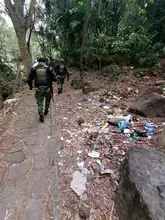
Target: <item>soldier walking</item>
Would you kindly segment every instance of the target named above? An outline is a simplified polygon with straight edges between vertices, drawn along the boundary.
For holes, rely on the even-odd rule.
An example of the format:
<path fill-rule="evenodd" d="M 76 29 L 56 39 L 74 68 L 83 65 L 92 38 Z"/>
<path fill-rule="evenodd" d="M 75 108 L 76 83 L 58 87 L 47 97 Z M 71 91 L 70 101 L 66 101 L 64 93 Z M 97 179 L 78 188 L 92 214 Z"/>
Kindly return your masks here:
<path fill-rule="evenodd" d="M 53 72 L 52 68 L 46 65 L 46 59 L 44 58 L 38 58 L 37 61 L 36 65 L 33 66 L 30 71 L 28 79 L 28 84 L 31 91 L 32 89 L 32 84 L 34 79 L 36 91 L 35 92 L 36 101 L 38 106 L 38 112 L 40 119 L 41 122 L 44 122 L 44 115 L 46 115 L 48 114 L 51 100 L 52 97 L 53 99 L 53 91 L 52 82 L 55 81 L 56 81 L 55 76 Z M 44 99 L 45 101 L 45 110 L 44 107 Z"/>
<path fill-rule="evenodd" d="M 59 64 L 58 63 L 55 69 L 56 76 L 57 80 L 58 92 L 58 94 L 61 94 L 63 91 L 63 86 L 66 76 L 68 81 L 69 81 L 69 75 L 68 70 L 65 64 L 64 65 L 64 60 L 61 60 Z"/>

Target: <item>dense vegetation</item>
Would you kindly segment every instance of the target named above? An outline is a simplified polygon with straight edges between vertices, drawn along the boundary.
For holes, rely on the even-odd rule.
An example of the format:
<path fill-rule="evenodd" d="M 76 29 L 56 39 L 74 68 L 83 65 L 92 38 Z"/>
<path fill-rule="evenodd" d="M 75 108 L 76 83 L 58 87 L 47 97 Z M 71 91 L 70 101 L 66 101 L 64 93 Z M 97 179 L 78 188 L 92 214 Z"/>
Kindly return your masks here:
<path fill-rule="evenodd" d="M 4 98 L 9 95 L 7 94 L 12 94 L 13 88 L 13 84 L 15 77 L 14 70 L 15 72 L 16 68 L 13 64 L 15 61 L 15 60 L 19 55 L 19 50 L 17 42 L 16 36 L 13 29 L 7 25 L 7 24 L 3 18 L 1 16 L 0 18 L 0 30 L 1 28 L 0 35 L 0 90 L 1 96 L 2 94 Z"/>
<path fill-rule="evenodd" d="M 90 11 L 90 18 L 88 23 L 88 27 L 86 45 L 84 53 L 84 61 L 85 65 L 90 66 L 95 65 L 99 66 L 107 64 L 107 62 L 115 62 L 119 63 L 124 62 L 140 66 L 152 65 L 159 66 L 159 56 L 163 51 L 165 40 L 165 1 L 161 0 L 104 0 L 100 1 L 96 0 L 94 1 L 90 1 L 91 6 Z M 81 48 L 83 33 L 83 27 L 85 18 L 85 14 L 89 5 L 89 0 L 78 1 L 74 0 L 66 1 L 55 0 L 57 1 L 44 0 L 45 8 L 40 9 L 39 14 L 44 24 L 40 26 L 40 30 L 41 36 L 44 32 L 45 34 L 44 42 L 45 40 L 51 49 L 52 48 L 59 52 L 62 57 L 74 65 L 79 65 L 79 59 Z M 46 53 L 45 47 L 41 44 L 44 53 Z"/>
<path fill-rule="evenodd" d="M 1 32 L 0 35 L 0 84 L 5 81 L 9 82 L 8 76 L 13 81 L 13 72 L 16 72 L 16 64 L 18 59 L 21 55 L 26 74 L 28 73 L 30 65 L 38 55 L 48 56 L 53 59 L 57 59 L 62 58 L 71 65 L 75 67 L 81 67 L 81 62 L 85 68 L 96 68 L 98 69 L 113 63 L 120 65 L 132 65 L 140 67 L 160 67 L 160 57 L 165 54 L 165 0 L 71 0 L 43 0 L 39 2 L 35 0 L 27 1 L 22 1 L 12 0 L 4 0 L 6 11 L 11 18 L 13 24 L 13 28 L 9 27 L 1 16 L 0 21 Z M 6 74 L 3 68 L 8 68 L 10 74 Z"/>

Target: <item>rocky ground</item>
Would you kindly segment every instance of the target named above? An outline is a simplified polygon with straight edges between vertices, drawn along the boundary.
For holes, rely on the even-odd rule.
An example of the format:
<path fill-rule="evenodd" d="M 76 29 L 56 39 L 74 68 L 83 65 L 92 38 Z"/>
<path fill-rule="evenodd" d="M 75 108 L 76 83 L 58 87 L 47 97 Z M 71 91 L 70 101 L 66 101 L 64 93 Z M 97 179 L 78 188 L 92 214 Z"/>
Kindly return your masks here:
<path fill-rule="evenodd" d="M 55 97 L 56 116 L 58 132 L 58 147 L 59 161 L 58 161 L 60 185 L 61 205 L 61 219 L 81 219 L 80 216 L 85 219 L 91 219 L 104 220 L 108 219 L 113 220 L 117 219 L 114 206 L 116 188 L 120 177 L 120 167 L 123 160 L 128 149 L 138 145 L 155 146 L 162 126 L 164 119 L 156 118 L 151 120 L 155 125 L 156 129 L 153 136 L 145 137 L 139 137 L 131 142 L 127 141 L 128 137 L 119 131 L 117 126 L 107 124 L 110 116 L 129 115 L 128 108 L 135 99 L 147 88 L 151 88 L 155 87 L 155 83 L 161 78 L 157 77 L 145 77 L 138 79 L 133 76 L 126 76 L 121 82 L 113 83 L 107 83 L 106 79 L 98 80 L 97 76 L 86 75 L 87 80 L 94 87 L 99 89 L 87 95 L 83 95 L 80 90 L 75 90 L 66 84 L 62 95 Z M 80 189 L 79 196 L 73 189 L 71 184 L 75 171 L 79 171 L 83 173 L 88 177 L 85 185 L 86 189 L 84 193 Z M 149 119 L 133 115 L 133 124 L 132 129 L 144 130 L 145 124 Z M 100 168 L 98 164 L 101 161 L 104 165 L 104 170 L 108 169 L 109 173 L 101 174 Z M 99 153 L 99 158 L 92 158 L 87 154 L 93 151 Z M 80 182 L 78 182 L 79 187 Z"/>
<path fill-rule="evenodd" d="M 95 74 L 86 74 L 86 80 L 97 90 L 86 95 L 83 95 L 81 90 L 76 90 L 70 86 L 70 82 L 65 83 L 63 94 L 57 96 L 56 87 L 54 92 L 55 104 L 52 106 L 51 113 L 46 120 L 44 124 L 40 124 L 38 120 L 35 102 L 33 96 L 33 92 L 26 91 L 16 97 L 14 104 L 6 104 L 5 108 L 0 115 L 1 131 L 0 148 L 0 188 L 1 192 L 0 201 L 0 211 L 2 214 L 2 219 L 29 219 L 48 219 L 77 220 L 82 219 L 113 220 L 118 219 L 115 210 L 115 193 L 120 177 L 120 168 L 123 160 L 128 149 L 138 145 L 155 146 L 165 118 L 160 118 L 150 119 L 155 125 L 156 129 L 153 136 L 145 137 L 139 137 L 129 143 L 127 135 L 120 133 L 118 127 L 109 124 L 110 117 L 123 116 L 129 116 L 128 108 L 133 101 L 147 88 L 152 88 L 160 78 L 154 76 L 150 77 L 136 78 L 132 75 L 127 76 L 119 82 L 113 83 L 108 82 L 106 78 L 102 78 Z M 143 130 L 146 123 L 149 119 L 133 115 L 133 122 L 131 132 L 135 129 Z M 60 210 L 57 209 L 58 199 Z M 55 116 L 52 111 L 55 106 Z M 58 165 L 58 172 L 56 171 L 56 164 Z"/>

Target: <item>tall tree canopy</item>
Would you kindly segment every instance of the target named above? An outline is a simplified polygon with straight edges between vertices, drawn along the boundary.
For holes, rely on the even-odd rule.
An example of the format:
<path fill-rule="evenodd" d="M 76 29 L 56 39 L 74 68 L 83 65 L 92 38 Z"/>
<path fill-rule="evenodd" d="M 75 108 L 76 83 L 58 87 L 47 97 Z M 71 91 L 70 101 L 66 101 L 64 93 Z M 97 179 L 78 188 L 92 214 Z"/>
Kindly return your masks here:
<path fill-rule="evenodd" d="M 126 62 L 141 66 L 146 65 L 159 65 L 158 59 L 159 55 L 163 50 L 165 42 L 165 0 L 91 0 L 90 14 L 86 36 L 85 48 L 83 50 L 83 64 L 89 67 L 94 66 L 101 67 L 109 57 L 122 57 L 121 62 Z M 27 73 L 31 64 L 30 44 L 31 30 L 36 35 L 40 48 L 43 54 L 54 57 L 62 57 L 73 65 L 80 66 L 80 57 L 83 39 L 85 19 L 89 4 L 89 0 L 39 0 L 31 0 L 29 3 L 25 0 L 4 0 L 7 13 L 11 18 L 17 36 L 22 59 Z M 34 17 L 36 25 L 34 27 Z"/>
<path fill-rule="evenodd" d="M 157 62 L 157 52 L 161 52 L 165 41 L 165 36 L 164 32 L 165 28 L 165 19 L 164 15 L 165 7 L 165 2 L 161 0 L 104 0 L 100 1 L 96 0 L 91 1 L 90 17 L 88 26 L 86 47 L 84 53 L 84 59 L 88 64 L 94 61 L 101 65 L 104 57 L 111 55 L 122 55 L 127 61 L 132 62 L 138 65 L 151 65 Z M 59 1 L 43 0 L 44 6 L 42 12 L 46 16 L 41 18 L 43 18 L 44 26 L 41 25 L 41 29 L 47 31 L 48 35 L 45 35 L 47 43 L 60 52 L 60 55 L 74 64 L 79 62 L 76 58 L 80 56 L 81 47 L 83 38 L 83 27 L 85 20 L 85 15 L 88 8 L 88 0 L 64 0 Z"/>

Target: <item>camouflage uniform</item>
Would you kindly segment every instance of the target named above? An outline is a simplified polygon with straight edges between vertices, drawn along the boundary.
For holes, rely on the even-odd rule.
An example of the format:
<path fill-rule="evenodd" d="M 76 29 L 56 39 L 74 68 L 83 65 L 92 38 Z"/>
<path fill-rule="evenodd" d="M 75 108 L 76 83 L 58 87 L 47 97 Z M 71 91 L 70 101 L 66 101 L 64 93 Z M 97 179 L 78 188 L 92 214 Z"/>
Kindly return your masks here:
<path fill-rule="evenodd" d="M 66 66 L 62 64 L 58 64 L 60 65 L 57 65 L 55 69 L 57 81 L 58 93 L 58 94 L 62 93 L 63 89 L 63 85 L 66 77 L 66 75 L 69 82 L 69 75 L 68 70 Z"/>
<path fill-rule="evenodd" d="M 52 96 L 52 93 L 50 88 L 47 88 L 47 89 L 43 87 L 39 87 L 37 88 L 36 89 L 35 95 L 36 99 L 36 100 L 38 107 L 38 114 L 41 115 L 43 114 L 43 110 L 44 100 L 45 98 L 45 110 L 48 110 L 49 109 Z"/>
<path fill-rule="evenodd" d="M 35 94 L 36 100 L 38 107 L 38 112 L 40 116 L 40 121 L 43 122 L 44 120 L 44 114 L 47 115 L 48 113 L 48 109 L 49 109 L 52 96 L 53 92 L 52 83 L 52 81 L 55 81 L 55 76 L 53 73 L 53 72 L 52 68 L 48 67 L 43 61 L 45 61 L 45 59 L 43 58 L 38 60 L 38 63 L 32 67 L 28 78 L 28 83 L 31 90 L 32 88 L 32 83 L 34 79 L 35 81 L 35 86 L 36 90 Z M 44 101 L 45 99 L 45 110 L 43 113 L 43 109 Z"/>

